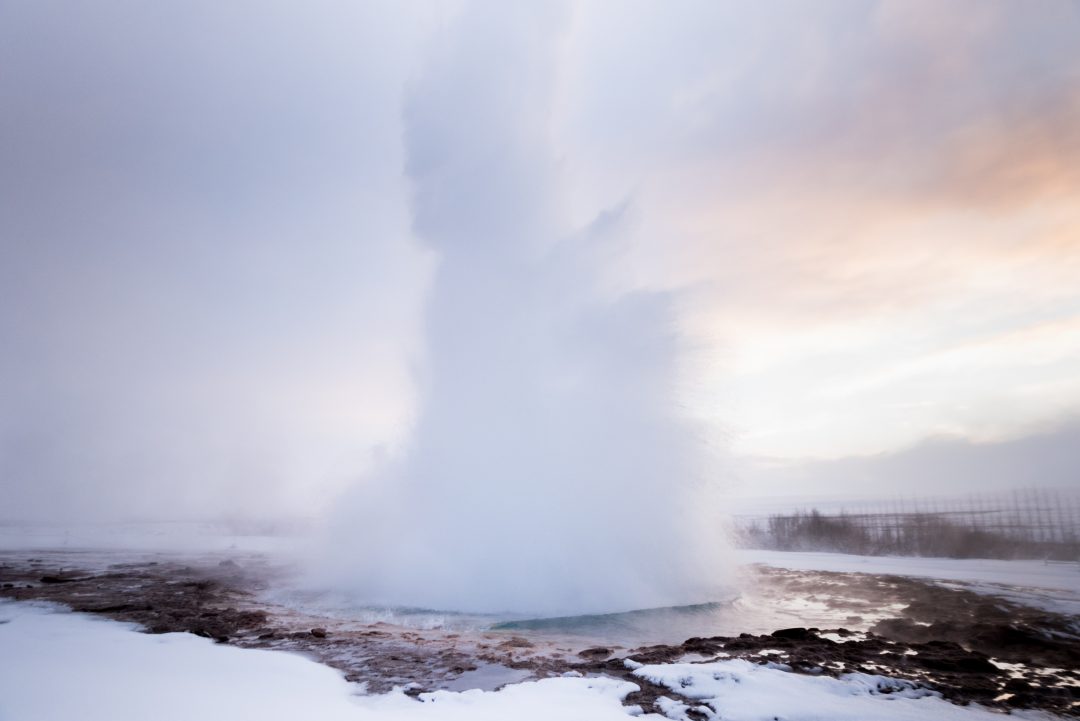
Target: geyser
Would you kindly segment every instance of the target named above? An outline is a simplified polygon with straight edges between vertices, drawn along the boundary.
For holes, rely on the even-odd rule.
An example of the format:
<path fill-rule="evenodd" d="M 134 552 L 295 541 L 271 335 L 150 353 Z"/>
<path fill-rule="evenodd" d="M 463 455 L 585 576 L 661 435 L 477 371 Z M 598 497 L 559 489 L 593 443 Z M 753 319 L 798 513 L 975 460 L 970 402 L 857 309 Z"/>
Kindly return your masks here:
<path fill-rule="evenodd" d="M 414 230 L 439 257 L 427 306 L 425 364 L 419 378 L 420 404 L 412 438 L 403 453 L 366 480 L 342 503 L 332 526 L 334 584 L 345 584 L 366 603 L 462 611 L 567 614 L 625 610 L 705 601 L 718 584 L 717 561 L 721 548 L 717 507 L 707 498 L 698 437 L 676 404 L 679 352 L 669 295 L 639 291 L 613 297 L 599 288 L 600 275 L 626 224 L 624 210 L 607 211 L 583 231 L 568 234 L 558 226 L 559 188 L 549 130 L 560 18 L 550 7 L 489 4 L 483 12 L 467 11 L 439 37 L 425 73 L 412 87 L 405 109 L 408 174 L 413 186 Z"/>

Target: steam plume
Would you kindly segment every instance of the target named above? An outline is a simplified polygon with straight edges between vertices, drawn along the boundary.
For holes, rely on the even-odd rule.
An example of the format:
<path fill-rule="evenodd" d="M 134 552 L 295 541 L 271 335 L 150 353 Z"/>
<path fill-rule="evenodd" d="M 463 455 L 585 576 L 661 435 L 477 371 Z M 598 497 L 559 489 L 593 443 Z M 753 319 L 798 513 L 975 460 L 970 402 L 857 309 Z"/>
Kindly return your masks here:
<path fill-rule="evenodd" d="M 421 381 L 421 406 L 413 438 L 404 455 L 367 482 L 344 504 L 334 541 L 345 557 L 336 571 L 369 602 L 456 610 L 567 613 L 619 610 L 704 600 L 702 588 L 712 584 L 716 545 L 703 505 L 693 429 L 678 416 L 675 399 L 679 352 L 669 296 L 640 291 L 612 298 L 600 291 L 598 280 L 625 223 L 625 207 L 603 214 L 584 231 L 565 235 L 558 226 L 558 182 L 548 128 L 560 15 L 546 7 L 526 12 L 493 4 L 478 12 L 466 12 L 441 40 L 424 76 L 414 87 L 405 110 L 409 177 L 414 187 L 414 231 L 440 256 L 427 307 L 425 368 Z"/>

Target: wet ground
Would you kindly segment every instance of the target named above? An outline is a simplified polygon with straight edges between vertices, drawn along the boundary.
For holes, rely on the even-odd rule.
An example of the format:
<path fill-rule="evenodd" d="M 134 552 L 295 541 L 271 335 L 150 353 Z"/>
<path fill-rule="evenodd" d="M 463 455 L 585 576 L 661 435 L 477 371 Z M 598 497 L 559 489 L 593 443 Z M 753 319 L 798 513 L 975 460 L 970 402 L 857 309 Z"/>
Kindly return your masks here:
<path fill-rule="evenodd" d="M 58 603 L 79 611 L 137 623 L 150 633 L 185 631 L 243 647 L 279 649 L 302 653 L 339 669 L 373 693 L 404 685 L 415 693 L 437 689 L 493 688 L 515 681 L 562 674 L 603 674 L 643 683 L 629 674 L 636 664 L 738 658 L 783 665 L 798 673 L 836 675 L 857 671 L 908 679 L 932 687 L 956 703 L 975 703 L 1002 709 L 1039 709 L 1063 715 L 1080 716 L 1080 630 L 1077 619 L 964 589 L 956 584 L 936 584 L 906 577 L 754 567 L 745 571 L 738 598 L 704 606 L 575 618 L 507 621 L 487 626 L 441 622 L 437 616 L 399 618 L 395 623 L 321 612 L 318 605 L 282 602 L 289 572 L 260 555 L 118 555 L 67 553 L 0 553 L 0 598 Z M 654 711 L 655 697 L 673 693 L 646 685 L 626 701 Z"/>

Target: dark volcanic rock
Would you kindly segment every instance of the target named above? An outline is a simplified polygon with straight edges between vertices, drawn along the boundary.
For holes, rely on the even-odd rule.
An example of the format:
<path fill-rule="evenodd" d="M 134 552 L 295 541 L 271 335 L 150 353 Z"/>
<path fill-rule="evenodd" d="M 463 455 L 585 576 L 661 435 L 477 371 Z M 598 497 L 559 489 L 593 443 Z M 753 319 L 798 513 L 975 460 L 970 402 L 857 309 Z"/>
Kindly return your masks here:
<path fill-rule="evenodd" d="M 57 584 L 72 583 L 87 580 L 84 578 L 57 574 L 55 575 L 47 575 L 40 577 L 39 582 L 45 584 Z"/>
<path fill-rule="evenodd" d="M 578 653 L 579 657 L 589 660 L 599 660 L 604 659 L 611 655 L 612 651 L 610 648 L 602 647 L 594 647 L 583 650 Z"/>
<path fill-rule="evenodd" d="M 788 639 L 798 641 L 804 641 L 817 639 L 816 633 L 817 629 L 810 629 L 798 627 L 775 630 L 770 635 L 775 638 Z"/>

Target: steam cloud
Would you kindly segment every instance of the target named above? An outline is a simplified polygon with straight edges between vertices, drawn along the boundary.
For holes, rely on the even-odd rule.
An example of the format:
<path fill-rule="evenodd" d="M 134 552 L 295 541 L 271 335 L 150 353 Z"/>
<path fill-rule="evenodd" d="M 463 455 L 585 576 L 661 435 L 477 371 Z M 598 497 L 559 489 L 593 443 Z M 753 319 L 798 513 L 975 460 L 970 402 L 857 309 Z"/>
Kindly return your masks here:
<path fill-rule="evenodd" d="M 553 89 L 553 59 L 561 18 L 549 8 L 526 14 L 492 5 L 466 13 L 446 35 L 405 105 L 408 172 L 414 188 L 414 230 L 440 257 L 428 304 L 421 410 L 406 453 L 360 487 L 342 508 L 333 539 L 341 560 L 329 570 L 372 603 L 443 609 L 557 614 L 620 610 L 703 601 L 714 582 L 719 545 L 700 495 L 704 492 L 693 428 L 678 415 L 675 399 L 679 349 L 668 295 L 641 291 L 610 298 L 598 286 L 603 264 L 617 242 L 626 209 L 606 212 L 582 232 L 563 237 L 557 226 L 558 182 L 546 123 Z"/>

